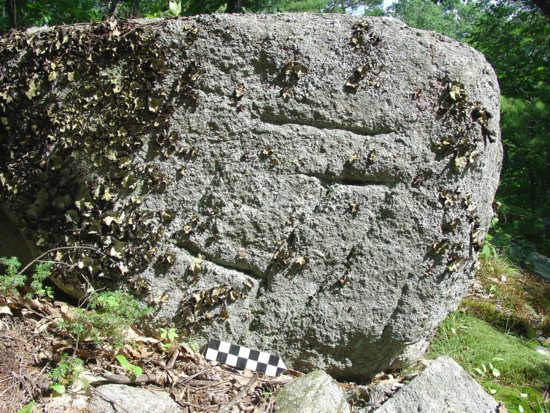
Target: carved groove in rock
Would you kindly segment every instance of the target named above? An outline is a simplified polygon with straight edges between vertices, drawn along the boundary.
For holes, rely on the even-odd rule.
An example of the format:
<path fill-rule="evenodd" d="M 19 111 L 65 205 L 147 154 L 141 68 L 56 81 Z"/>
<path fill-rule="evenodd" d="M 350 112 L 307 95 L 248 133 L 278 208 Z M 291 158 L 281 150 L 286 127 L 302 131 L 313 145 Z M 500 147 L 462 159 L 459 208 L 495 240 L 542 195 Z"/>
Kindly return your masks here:
<path fill-rule="evenodd" d="M 306 126 L 321 130 L 349 132 L 359 136 L 375 136 L 388 134 L 394 132 L 392 129 L 371 131 L 360 128 L 348 127 L 342 127 L 342 125 L 326 122 L 299 122 L 295 120 L 290 120 L 284 116 L 277 117 L 272 113 L 264 114 L 259 117 L 261 121 L 268 125 L 281 126 L 299 126 L 297 127 Z"/>

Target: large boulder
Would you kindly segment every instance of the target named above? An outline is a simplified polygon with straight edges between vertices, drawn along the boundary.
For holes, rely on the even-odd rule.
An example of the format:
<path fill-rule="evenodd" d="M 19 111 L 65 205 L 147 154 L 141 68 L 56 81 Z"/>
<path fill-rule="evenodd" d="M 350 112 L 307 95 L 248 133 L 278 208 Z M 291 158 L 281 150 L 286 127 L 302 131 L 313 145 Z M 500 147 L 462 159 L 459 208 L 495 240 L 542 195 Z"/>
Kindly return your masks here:
<path fill-rule="evenodd" d="M 110 22 L 15 32 L 1 39 L 0 134 L 1 201 L 36 248 L 87 246 L 95 249 L 58 250 L 57 258 L 73 266 L 60 266 L 59 285 L 76 293 L 86 293 L 90 285 L 122 284 L 157 307 L 156 318 L 195 333 L 277 353 L 294 369 L 324 369 L 334 377 L 366 377 L 420 356 L 438 323 L 458 305 L 475 270 L 477 249 L 489 226 L 502 157 L 499 135 L 499 90 L 494 72 L 480 53 L 443 36 L 409 28 L 398 20 L 344 16 L 346 15 L 215 15 L 184 19 Z"/>

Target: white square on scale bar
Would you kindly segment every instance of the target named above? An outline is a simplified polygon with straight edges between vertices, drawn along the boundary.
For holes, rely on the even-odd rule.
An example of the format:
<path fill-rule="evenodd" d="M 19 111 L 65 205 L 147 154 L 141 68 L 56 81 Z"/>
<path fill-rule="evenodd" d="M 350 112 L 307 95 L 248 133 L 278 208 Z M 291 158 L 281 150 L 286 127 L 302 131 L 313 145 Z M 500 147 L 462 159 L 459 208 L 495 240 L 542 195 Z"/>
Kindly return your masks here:
<path fill-rule="evenodd" d="M 228 342 L 221 341 L 220 344 L 218 351 L 221 352 L 225 353 L 229 353 L 230 348 L 231 344 Z"/>
<path fill-rule="evenodd" d="M 269 363 L 270 355 L 269 353 L 264 352 L 260 352 L 258 360 L 259 364 L 260 363 L 268 364 Z"/>
<path fill-rule="evenodd" d="M 266 369 L 266 370 L 265 374 L 269 376 L 275 377 L 277 374 L 277 368 L 276 366 L 268 365 Z"/>
<path fill-rule="evenodd" d="M 218 351 L 210 348 L 208 348 L 206 353 L 205 356 L 206 359 L 209 360 L 215 361 L 217 357 L 218 353 Z"/>
<path fill-rule="evenodd" d="M 234 355 L 228 354 L 226 360 L 225 364 L 226 364 L 233 367 L 237 366 L 238 357 Z"/>
<path fill-rule="evenodd" d="M 248 358 L 250 354 L 250 349 L 245 347 L 241 347 L 239 351 L 238 356 L 242 358 L 248 359 Z"/>
<path fill-rule="evenodd" d="M 246 364 L 246 368 L 253 371 L 256 371 L 258 362 L 253 360 L 248 360 Z"/>

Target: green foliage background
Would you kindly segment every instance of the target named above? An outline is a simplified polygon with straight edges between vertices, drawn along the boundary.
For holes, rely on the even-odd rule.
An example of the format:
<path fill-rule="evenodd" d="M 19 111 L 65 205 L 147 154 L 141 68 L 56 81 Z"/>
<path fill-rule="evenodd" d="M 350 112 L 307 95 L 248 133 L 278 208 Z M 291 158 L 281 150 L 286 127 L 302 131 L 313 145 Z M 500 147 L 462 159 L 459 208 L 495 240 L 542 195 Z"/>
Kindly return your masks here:
<path fill-rule="evenodd" d="M 176 8 L 170 6 L 170 2 L 181 6 L 181 15 L 223 12 L 227 10 L 260 13 L 287 12 L 330 12 L 393 16 L 414 27 L 432 30 L 470 44 L 483 52 L 497 72 L 502 94 L 502 140 L 506 151 L 501 185 L 496 197 L 500 204 L 500 220 L 497 230 L 516 241 L 527 241 L 546 254 L 550 254 L 550 139 L 548 127 L 550 115 L 550 52 L 550 16 L 540 0 L 398 0 L 384 10 L 382 0 L 186 0 L 171 2 L 167 0 L 5 0 L 0 10 L 0 33 L 14 27 L 19 28 L 34 26 L 67 24 L 102 20 L 108 17 L 121 18 L 147 16 L 171 16 Z"/>

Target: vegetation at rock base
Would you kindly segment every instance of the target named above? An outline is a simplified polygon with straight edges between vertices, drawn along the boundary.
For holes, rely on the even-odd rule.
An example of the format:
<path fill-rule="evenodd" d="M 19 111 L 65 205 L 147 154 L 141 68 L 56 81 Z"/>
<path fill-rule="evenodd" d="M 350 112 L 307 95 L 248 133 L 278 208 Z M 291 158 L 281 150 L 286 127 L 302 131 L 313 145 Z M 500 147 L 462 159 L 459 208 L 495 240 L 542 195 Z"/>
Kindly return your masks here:
<path fill-rule="evenodd" d="M 449 355 L 482 384 L 485 389 L 504 405 L 508 412 L 548 412 L 550 408 L 550 358 L 535 351 L 536 346 L 550 348 L 550 283 L 523 270 L 497 251 L 489 242 L 480 256 L 481 266 L 458 311 L 452 314 L 440 325 L 429 350 L 428 357 L 435 358 L 440 355 Z"/>
<path fill-rule="evenodd" d="M 481 384 L 487 392 L 492 394 L 495 399 L 504 404 L 508 412 L 548 412 L 548 386 L 550 386 L 550 359 L 546 356 L 540 354 L 531 348 L 532 344 L 516 336 L 502 333 L 486 322 L 471 315 L 460 312 L 451 314 L 440 326 L 427 357 L 435 358 L 440 355 L 449 355 L 456 361 Z"/>
<path fill-rule="evenodd" d="M 470 288 L 470 293 L 463 299 L 462 308 L 469 313 L 487 322 L 496 327 L 501 331 L 530 339 L 534 339 L 540 336 L 550 336 L 550 284 L 541 278 L 525 273 L 502 255 L 495 255 L 482 257 L 480 270 L 477 275 L 476 280 Z"/>
<path fill-rule="evenodd" d="M 47 376 L 53 380 L 53 382 L 50 387 L 56 394 L 62 394 L 66 392 L 66 387 L 79 381 L 84 369 L 83 370 L 84 361 L 77 357 L 71 357 L 66 353 L 61 353 L 56 367 L 51 369 L 48 373 Z"/>
<path fill-rule="evenodd" d="M 25 369 L 26 379 L 21 376 L 0 377 L 0 383 L 7 382 L 9 386 L 0 387 L 15 410 L 35 401 L 40 407 L 52 402 L 53 396 L 66 398 L 66 403 L 70 403 L 75 394 L 86 394 L 89 378 L 103 369 L 103 379 L 117 383 L 151 383 L 166 387 L 177 397 L 183 390 L 180 384 L 191 376 L 213 380 L 220 398 L 214 401 L 221 407 L 229 403 L 232 397 L 223 392 L 245 388 L 255 376 L 238 377 L 239 373 L 231 373 L 219 368 L 213 368 L 184 341 L 191 337 L 180 338 L 174 327 L 161 328 L 153 337 L 144 336 L 136 326 L 149 311 L 127 294 L 120 291 L 93 292 L 79 309 L 54 300 L 51 295 L 40 296 L 32 291 L 41 291 L 43 287 L 32 289 L 33 280 L 23 276 L 16 278 L 20 265 L 15 258 L 2 258 L 4 271 L 0 277 L 0 285 L 9 287 L 9 292 L 0 298 L 0 328 L 3 332 L 2 336 L 25 345 L 26 341 L 32 342 L 32 351 L 21 350 L 26 356 L 12 354 L 13 346 L 0 359 L 1 371 L 9 372 L 18 367 Z M 535 347 L 544 346 L 550 350 L 550 283 L 528 274 L 508 262 L 489 243 L 481 255 L 481 266 L 472 285 L 459 310 L 451 315 L 442 323 L 433 339 L 428 356 L 450 355 L 510 412 L 547 413 L 550 399 L 550 358 L 536 352 Z M 271 396 L 276 388 L 291 380 L 291 375 L 283 378 L 259 382 L 256 387 L 264 389 L 268 386 Z M 392 381 L 406 381 L 417 368 L 412 367 L 406 371 L 379 376 L 375 381 L 390 377 Z M 211 393 L 199 391 L 185 397 L 198 405 L 211 398 Z M 268 396 L 256 401 L 252 392 L 243 403 L 263 403 L 267 410 L 274 399 Z M 360 408 L 362 401 L 351 397 L 350 401 L 355 408 Z M 41 283 L 47 283 L 48 270 L 42 270 Z M 16 338 L 22 335 L 28 335 L 23 340 Z M 38 367 L 46 362 L 46 368 Z"/>
<path fill-rule="evenodd" d="M 73 319 L 59 323 L 59 327 L 67 331 L 77 342 L 92 341 L 97 345 L 109 344 L 116 348 L 122 347 L 124 343 L 124 333 L 131 325 L 136 325 L 138 321 L 150 314 L 151 310 L 140 303 L 127 293 L 118 290 L 100 293 L 94 293 L 90 295 L 88 308 L 79 308 L 75 309 Z"/>
<path fill-rule="evenodd" d="M 39 296 L 42 288 L 32 289 L 37 277 L 31 279 L 19 273 L 20 264 L 16 258 L 1 258 L 0 263 L 4 270 L 0 277 L 0 283 L 3 293 L 0 297 L 0 355 L 0 413 L 29 413 L 41 408 L 51 412 L 88 411 L 82 402 L 95 392 L 94 381 L 122 384 L 149 384 L 164 387 L 183 408 L 218 411 L 234 404 L 235 394 L 240 394 L 239 403 L 266 412 L 274 411 L 274 391 L 292 379 L 291 374 L 275 379 L 261 378 L 249 371 L 244 373 L 211 365 L 190 345 L 179 339 L 178 331 L 172 327 L 162 328 L 152 336 L 145 335 L 136 327 L 150 311 L 129 295 L 121 291 L 93 292 L 83 300 L 80 307 L 74 307 L 49 295 Z M 47 282 L 49 270 L 39 270 L 40 280 Z"/>
<path fill-rule="evenodd" d="M 4 274 L 0 275 L 0 294 L 6 296 L 18 295 L 18 288 L 23 287 L 27 280 L 27 276 L 23 274 L 26 267 L 21 271 L 21 264 L 17 257 L 6 258 L 1 256 L 0 263 L 4 268 Z M 51 287 L 43 284 L 51 274 L 50 269 L 54 263 L 46 261 L 37 264 L 31 277 L 31 281 L 29 285 L 29 291 L 26 297 L 31 297 L 36 296 L 41 298 L 45 297 L 49 298 L 53 298 L 53 291 Z"/>

